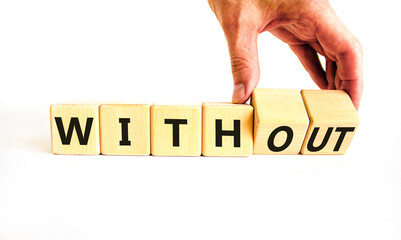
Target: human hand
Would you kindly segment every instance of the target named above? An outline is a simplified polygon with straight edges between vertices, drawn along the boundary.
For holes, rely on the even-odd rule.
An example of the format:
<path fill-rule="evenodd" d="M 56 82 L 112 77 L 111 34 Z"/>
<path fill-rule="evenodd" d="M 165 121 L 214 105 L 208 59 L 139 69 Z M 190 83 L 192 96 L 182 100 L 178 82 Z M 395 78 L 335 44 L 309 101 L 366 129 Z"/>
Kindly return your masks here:
<path fill-rule="evenodd" d="M 228 45 L 230 54 L 234 84 L 233 103 L 243 103 L 248 100 L 253 90 L 257 86 L 260 74 L 257 45 L 257 38 L 260 33 L 268 31 L 289 45 L 316 84 L 322 89 L 338 89 L 345 90 L 349 95 L 356 109 L 358 109 L 363 89 L 362 56 L 362 45 L 345 26 L 337 16 L 327 0 L 208 0 L 210 6 L 222 26 Z M 326 72 L 323 68 L 318 57 L 317 53 L 325 57 L 326 61 Z"/>

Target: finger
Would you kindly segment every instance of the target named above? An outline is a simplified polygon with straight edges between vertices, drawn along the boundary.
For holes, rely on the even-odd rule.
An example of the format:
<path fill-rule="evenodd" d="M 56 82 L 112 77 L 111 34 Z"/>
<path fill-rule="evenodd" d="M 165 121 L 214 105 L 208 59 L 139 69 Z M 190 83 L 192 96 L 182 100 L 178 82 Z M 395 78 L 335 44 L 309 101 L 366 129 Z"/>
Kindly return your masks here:
<path fill-rule="evenodd" d="M 322 47 L 319 42 L 308 42 L 308 43 L 315 51 L 321 55 L 326 57 L 326 55 Z"/>
<path fill-rule="evenodd" d="M 234 103 L 245 103 L 249 98 L 253 90 L 257 85 L 259 81 L 260 73 L 257 45 L 257 32 L 250 31 L 241 31 L 235 30 L 233 31 L 225 31 L 227 41 L 230 55 L 234 86 L 232 101 Z"/>
<path fill-rule="evenodd" d="M 337 66 L 335 80 L 337 89 L 341 89 L 347 91 L 356 109 L 358 110 L 363 90 L 363 74 L 362 69 L 363 55 L 362 46 L 360 43 L 337 17 L 333 12 L 328 12 L 330 13 L 323 14 L 321 19 L 318 24 L 316 35 L 325 52 L 333 56 Z"/>
<path fill-rule="evenodd" d="M 345 90 L 349 95 L 357 111 L 359 108 L 359 107 L 363 91 L 363 81 L 354 81 L 342 80 L 340 89 L 343 90 Z"/>
<path fill-rule="evenodd" d="M 335 84 L 335 79 L 336 71 L 337 67 L 335 62 L 326 57 L 326 77 L 328 84 L 327 90 L 334 90 L 336 89 Z"/>
<path fill-rule="evenodd" d="M 313 80 L 318 86 L 319 88 L 323 89 L 327 89 L 328 83 L 327 84 L 326 74 L 322 67 L 322 66 L 316 52 L 313 48 L 308 45 L 289 45 L 291 49 L 297 56 L 306 70 L 309 74 Z"/>
<path fill-rule="evenodd" d="M 358 110 L 363 90 L 363 80 L 362 63 L 363 65 L 362 47 L 356 39 L 356 42 L 351 46 L 350 50 L 338 55 L 337 59 L 338 59 L 337 63 L 338 67 L 337 74 L 341 80 L 341 85 L 337 88 L 339 89 L 347 91 L 356 109 Z"/>
<path fill-rule="evenodd" d="M 335 82 L 335 89 L 340 89 L 341 87 L 342 82 L 338 74 L 336 74 L 334 84 Z"/>

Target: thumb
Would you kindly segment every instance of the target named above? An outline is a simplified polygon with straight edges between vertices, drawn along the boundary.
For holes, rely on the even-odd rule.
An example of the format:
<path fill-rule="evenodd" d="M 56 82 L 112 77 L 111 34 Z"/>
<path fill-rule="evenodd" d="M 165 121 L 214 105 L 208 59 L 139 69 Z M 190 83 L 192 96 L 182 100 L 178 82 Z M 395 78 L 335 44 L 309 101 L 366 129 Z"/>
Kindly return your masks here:
<path fill-rule="evenodd" d="M 241 32 L 236 31 L 232 32 L 227 32 L 225 33 L 228 45 L 231 60 L 231 64 L 234 84 L 234 88 L 233 92 L 232 101 L 234 103 L 245 103 L 249 98 L 253 90 L 257 85 L 259 81 L 260 73 L 257 46 L 257 38 L 258 34 L 250 32 Z"/>

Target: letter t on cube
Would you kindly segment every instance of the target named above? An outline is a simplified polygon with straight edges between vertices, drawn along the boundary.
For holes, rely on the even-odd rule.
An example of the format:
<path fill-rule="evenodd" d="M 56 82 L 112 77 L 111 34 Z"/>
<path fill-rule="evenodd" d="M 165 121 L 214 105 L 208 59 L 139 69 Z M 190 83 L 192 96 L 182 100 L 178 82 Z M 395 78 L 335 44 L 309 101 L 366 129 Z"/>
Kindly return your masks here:
<path fill-rule="evenodd" d="M 151 154 L 157 156 L 200 156 L 201 152 L 201 131 L 202 127 L 201 106 L 195 105 L 159 105 L 155 104 L 151 106 Z"/>
<path fill-rule="evenodd" d="M 310 120 L 310 125 L 307 131 L 301 151 L 302 154 L 334 154 L 338 155 L 343 154 L 346 152 L 354 136 L 359 124 L 359 118 L 356 110 L 350 98 L 346 92 L 341 90 L 302 90 L 301 92 Z"/>

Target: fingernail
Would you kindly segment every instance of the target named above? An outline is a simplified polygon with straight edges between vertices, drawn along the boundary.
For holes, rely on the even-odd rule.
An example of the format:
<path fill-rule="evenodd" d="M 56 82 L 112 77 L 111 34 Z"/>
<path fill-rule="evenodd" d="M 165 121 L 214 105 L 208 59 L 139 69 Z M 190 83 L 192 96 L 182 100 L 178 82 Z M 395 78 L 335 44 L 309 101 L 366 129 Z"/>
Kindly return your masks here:
<path fill-rule="evenodd" d="M 234 87 L 232 101 L 234 103 L 243 103 L 240 101 L 244 98 L 245 92 L 245 84 L 241 83 L 237 83 L 239 84 L 235 84 Z"/>

